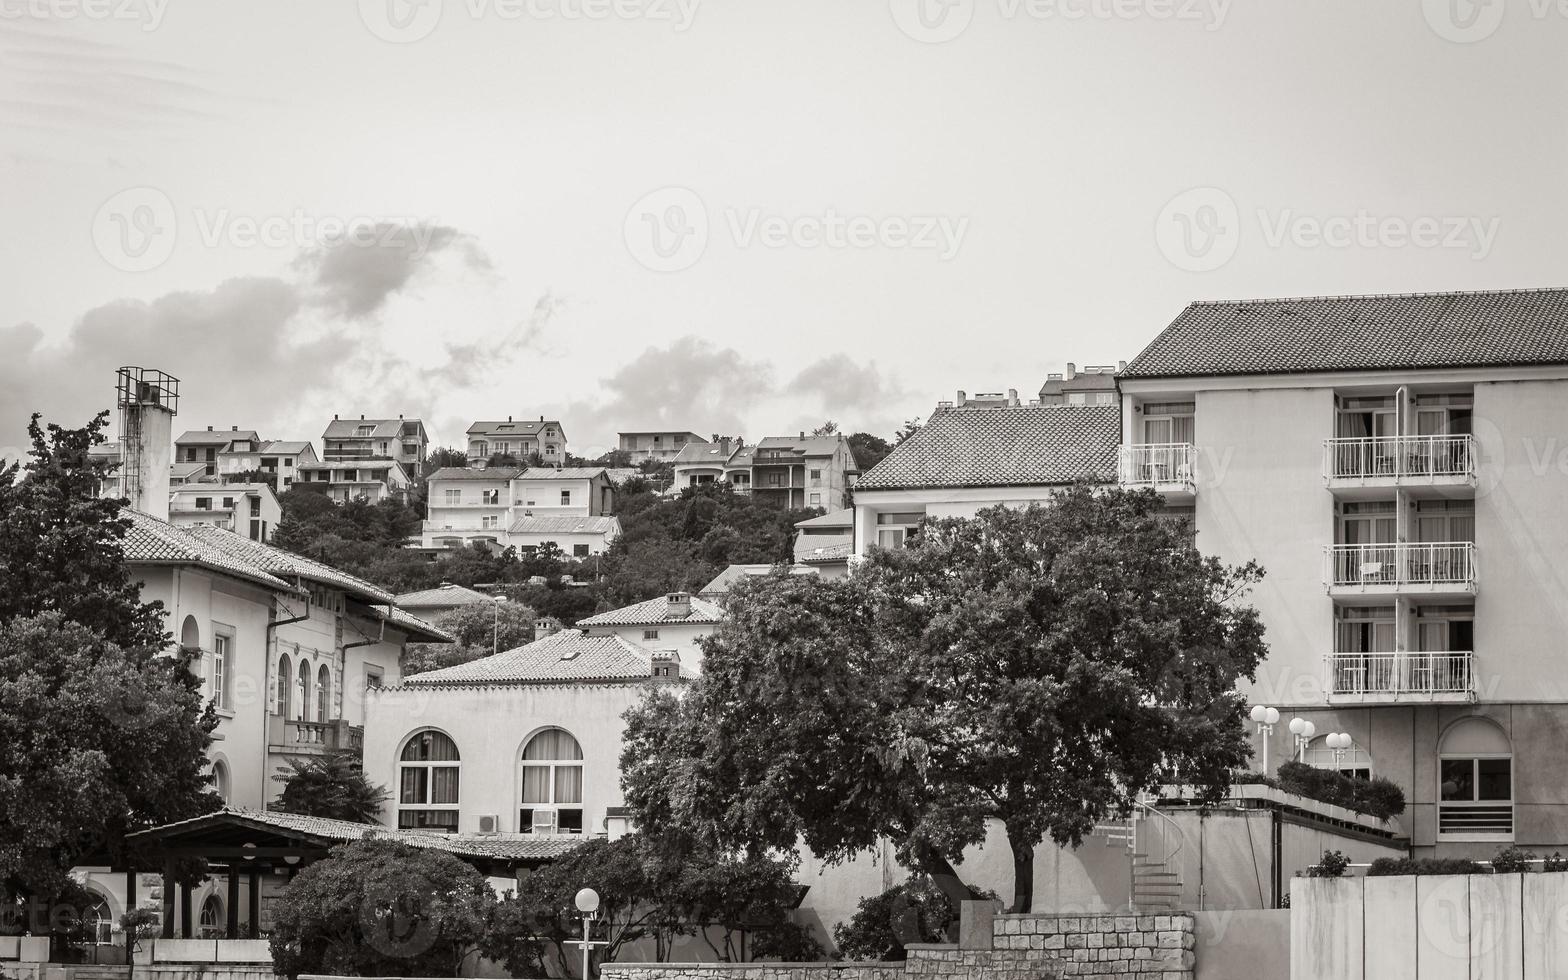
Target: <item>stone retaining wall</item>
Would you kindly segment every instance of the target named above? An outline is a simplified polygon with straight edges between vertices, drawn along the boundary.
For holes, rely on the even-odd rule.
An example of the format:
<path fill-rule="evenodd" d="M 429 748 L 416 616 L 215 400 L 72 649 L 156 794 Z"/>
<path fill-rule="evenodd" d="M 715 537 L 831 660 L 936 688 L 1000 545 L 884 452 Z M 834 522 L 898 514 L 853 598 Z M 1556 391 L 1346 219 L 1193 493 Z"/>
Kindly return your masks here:
<path fill-rule="evenodd" d="M 988 905 L 967 902 L 958 946 L 910 946 L 905 964 L 823 963 L 799 964 L 606 964 L 601 971 L 604 980 L 908 980 L 951 977 L 966 980 L 1053 980 L 1070 977 L 1087 977 L 1105 980 L 1194 980 L 1195 924 L 1192 914 L 1076 916 L 992 915 Z"/>

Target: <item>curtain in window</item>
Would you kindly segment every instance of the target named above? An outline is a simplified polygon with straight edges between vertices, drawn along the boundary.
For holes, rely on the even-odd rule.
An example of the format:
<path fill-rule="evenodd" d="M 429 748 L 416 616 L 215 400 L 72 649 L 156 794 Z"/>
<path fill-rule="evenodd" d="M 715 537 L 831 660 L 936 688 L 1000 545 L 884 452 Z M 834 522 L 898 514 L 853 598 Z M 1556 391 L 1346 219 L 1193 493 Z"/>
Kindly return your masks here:
<path fill-rule="evenodd" d="M 316 690 L 317 698 L 316 721 L 323 723 L 328 722 L 328 715 L 330 699 L 330 674 L 328 669 L 324 664 L 319 670 Z"/>
<path fill-rule="evenodd" d="M 431 770 L 431 804 L 457 804 L 459 800 L 459 770 L 455 767 L 439 767 Z"/>
<path fill-rule="evenodd" d="M 523 759 L 529 761 L 570 761 L 583 759 L 581 747 L 575 738 L 565 731 L 558 729 L 550 729 L 539 733 L 530 740 L 523 754 Z"/>
<path fill-rule="evenodd" d="M 582 800 L 582 780 L 583 770 L 581 766 L 557 766 L 555 770 L 555 803 L 560 804 L 580 804 Z"/>
<path fill-rule="evenodd" d="M 460 758 L 454 742 L 447 736 L 439 732 L 427 731 L 419 734 L 409 740 L 401 756 L 402 761 L 420 761 L 457 762 Z"/>
<path fill-rule="evenodd" d="M 550 803 L 550 766 L 523 766 L 523 777 L 522 801 L 524 805 Z"/>
<path fill-rule="evenodd" d="M 401 772 L 401 780 L 399 800 L 400 804 L 417 804 L 424 803 L 428 784 L 428 769 L 421 767 L 406 767 Z"/>

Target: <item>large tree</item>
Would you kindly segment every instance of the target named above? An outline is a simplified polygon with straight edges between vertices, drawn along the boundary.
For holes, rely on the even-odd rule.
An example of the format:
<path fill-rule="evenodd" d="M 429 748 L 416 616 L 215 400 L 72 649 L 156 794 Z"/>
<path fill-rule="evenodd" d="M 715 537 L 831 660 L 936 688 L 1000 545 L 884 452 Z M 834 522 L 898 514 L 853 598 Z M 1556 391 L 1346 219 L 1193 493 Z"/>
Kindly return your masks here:
<path fill-rule="evenodd" d="M 734 847 L 788 847 L 799 837 L 828 860 L 848 856 L 886 835 L 908 865 L 931 874 L 952 901 L 968 897 L 951 868 L 966 847 L 983 842 L 988 818 L 1004 824 L 1014 860 L 1014 909 L 1031 909 L 1034 848 L 1047 841 L 1076 846 L 1102 819 L 1129 811 L 1139 794 L 1177 775 L 1214 800 L 1249 753 L 1237 680 L 1252 675 L 1266 652 L 1258 616 L 1239 601 L 1263 573 L 1254 564 L 1231 568 L 1195 550 L 1186 523 L 1165 517 L 1156 494 L 1078 487 L 1058 494 L 1049 507 L 986 510 L 978 518 L 928 522 L 905 550 L 877 551 L 846 581 L 772 575 L 741 584 L 731 596 L 727 621 L 705 642 L 704 677 L 678 702 L 660 694 L 631 713 L 622 770 L 627 796 L 647 828 L 674 827 L 673 837 Z"/>
<path fill-rule="evenodd" d="M 302 761 L 290 757 L 273 777 L 273 781 L 282 784 L 280 794 L 270 807 L 279 811 L 368 824 L 374 824 L 383 804 L 391 797 L 386 788 L 373 782 L 365 775 L 359 753 L 354 750 L 340 750 Z"/>
<path fill-rule="evenodd" d="M 104 854 L 120 859 L 126 832 L 215 810 L 222 804 L 210 790 L 205 753 L 217 720 L 184 653 L 167 652 L 161 605 L 141 603 L 139 589 L 124 560 L 123 541 L 130 525 L 118 501 L 97 498 L 106 469 L 86 452 L 102 438 L 103 414 L 80 430 L 30 425 L 33 447 L 28 467 L 0 464 L 0 780 L 0 899 L 48 903 L 72 892 L 69 869 Z"/>

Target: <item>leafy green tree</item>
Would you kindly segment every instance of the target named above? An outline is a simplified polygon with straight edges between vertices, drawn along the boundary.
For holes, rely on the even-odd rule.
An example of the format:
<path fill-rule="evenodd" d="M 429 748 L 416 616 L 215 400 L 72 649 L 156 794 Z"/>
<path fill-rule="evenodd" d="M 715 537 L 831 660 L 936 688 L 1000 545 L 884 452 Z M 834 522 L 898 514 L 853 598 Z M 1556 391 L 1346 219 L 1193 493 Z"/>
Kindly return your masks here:
<path fill-rule="evenodd" d="M 846 960 L 870 961 L 887 960 L 900 961 L 906 959 L 905 945 L 944 942 L 958 914 L 946 896 L 929 878 L 918 876 L 878 895 L 861 899 L 856 912 L 849 921 L 834 924 L 833 935 L 838 954 Z"/>
<path fill-rule="evenodd" d="M 305 868 L 288 885 L 276 911 L 270 943 L 276 973 L 293 979 L 303 973 L 345 976 L 459 977 L 463 962 L 479 950 L 494 917 L 498 900 L 484 877 L 471 866 L 439 850 L 415 848 L 400 842 L 368 838 L 333 848 L 329 857 Z"/>
<path fill-rule="evenodd" d="M 444 468 L 466 468 L 468 464 L 466 451 L 460 448 L 450 447 L 438 447 L 428 452 L 424 464 L 424 471 L 428 474 Z"/>
<path fill-rule="evenodd" d="M 0 783 L 0 905 L 23 900 L 44 908 L 75 893 L 67 872 L 87 855 L 105 852 L 122 859 L 125 833 L 215 810 L 222 804 L 210 790 L 206 751 L 216 719 L 183 652 L 160 655 L 168 643 L 160 603 L 142 603 L 139 586 L 125 562 L 123 544 L 131 522 L 121 511 L 125 501 L 99 499 L 97 491 L 110 469 L 87 454 L 102 439 L 105 412 L 80 429 L 42 428 L 35 414 L 28 429 L 33 443 L 29 465 L 0 463 Z"/>
<path fill-rule="evenodd" d="M 814 437 L 823 437 L 835 435 L 840 431 L 838 423 L 833 420 L 827 420 L 821 425 L 815 428 L 811 434 Z"/>
<path fill-rule="evenodd" d="M 917 432 L 922 428 L 922 420 L 918 417 L 906 420 L 896 433 L 893 443 L 895 447 L 901 444 Z"/>
<path fill-rule="evenodd" d="M 847 436 L 847 441 L 861 472 L 868 472 L 890 454 L 893 447 L 886 439 L 866 432 L 858 432 Z"/>
<path fill-rule="evenodd" d="M 797 962 L 821 958 L 822 950 L 807 930 L 790 920 L 790 914 L 802 898 L 795 878 L 799 863 L 792 851 L 786 860 L 764 855 L 735 857 L 705 851 L 672 861 L 665 855 L 664 864 L 676 873 L 676 886 L 671 890 L 678 919 L 688 924 L 686 929 L 701 936 L 719 961 L 744 963 L 756 957 L 775 955 Z"/>
<path fill-rule="evenodd" d="M 1077 846 L 1101 819 L 1130 810 L 1138 794 L 1179 772 L 1204 801 L 1220 798 L 1232 769 L 1250 756 L 1237 680 L 1252 677 L 1266 650 L 1258 615 L 1238 602 L 1263 573 L 1254 563 L 1232 569 L 1195 551 L 1183 523 L 1164 518 L 1157 494 L 1079 487 L 1057 494 L 1050 507 L 992 508 L 972 520 L 929 521 L 906 550 L 879 550 L 847 581 L 773 575 L 742 583 L 731 595 L 728 618 L 705 643 L 704 676 L 675 708 L 655 701 L 630 713 L 622 767 L 626 796 L 649 831 L 719 847 L 792 847 L 798 838 L 831 861 L 888 837 L 907 866 L 930 874 L 954 903 L 966 897 L 950 865 L 964 848 L 983 842 L 988 818 L 1004 824 L 1014 860 L 1014 910 L 1031 909 L 1034 849 L 1045 840 Z M 676 770 L 674 780 L 651 771 L 657 764 Z"/>
<path fill-rule="evenodd" d="M 99 498 L 98 488 L 116 465 L 89 456 L 89 448 L 102 442 L 108 412 L 102 412 L 81 429 L 66 429 L 51 423 L 44 432 L 35 413 L 29 425 L 31 460 L 23 470 L 19 461 L 0 461 L 0 604 L 0 621 L 52 612 L 95 631 L 109 641 L 130 649 L 160 649 L 167 640 L 159 605 L 142 603 L 139 584 L 124 562 L 123 540 L 132 522 L 120 512 L 127 501 Z"/>
<path fill-rule="evenodd" d="M 387 789 L 370 781 L 365 775 L 358 752 L 342 750 L 300 761 L 291 757 L 272 779 L 282 784 L 282 789 L 272 808 L 280 811 L 367 824 L 375 823 L 382 804 L 391 797 Z"/>

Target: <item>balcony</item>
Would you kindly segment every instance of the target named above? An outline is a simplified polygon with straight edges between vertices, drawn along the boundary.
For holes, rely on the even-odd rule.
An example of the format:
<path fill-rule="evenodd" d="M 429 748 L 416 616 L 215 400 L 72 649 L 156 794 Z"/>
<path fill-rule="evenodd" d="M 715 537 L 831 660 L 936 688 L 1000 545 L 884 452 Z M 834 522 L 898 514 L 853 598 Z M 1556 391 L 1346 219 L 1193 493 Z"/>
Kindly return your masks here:
<path fill-rule="evenodd" d="M 268 715 L 268 748 L 270 752 L 297 755 L 323 754 L 341 750 L 361 751 L 363 746 L 363 727 L 350 725 L 343 719 L 326 722 L 315 722 L 299 720 L 288 720 L 276 715 Z"/>
<path fill-rule="evenodd" d="M 1470 435 L 1435 435 L 1367 438 L 1332 439 L 1324 443 L 1324 477 L 1330 488 L 1338 490 L 1438 487 L 1474 487 L 1477 482 L 1477 452 L 1474 437 Z"/>
<path fill-rule="evenodd" d="M 1475 543 L 1469 542 L 1443 542 L 1439 543 L 1408 543 L 1329 546 L 1327 550 L 1326 585 L 1331 596 L 1348 597 L 1411 595 L 1461 598 L 1475 595 L 1478 587 Z"/>
<path fill-rule="evenodd" d="M 1126 445 L 1119 448 L 1118 459 L 1119 482 L 1124 487 L 1153 489 L 1168 497 L 1190 501 L 1196 491 L 1197 449 L 1190 443 Z"/>
<path fill-rule="evenodd" d="M 1466 703 L 1472 700 L 1474 691 L 1473 652 L 1425 652 L 1337 653 L 1325 658 L 1325 691 L 1331 703 L 1349 704 L 1430 703 Z"/>

